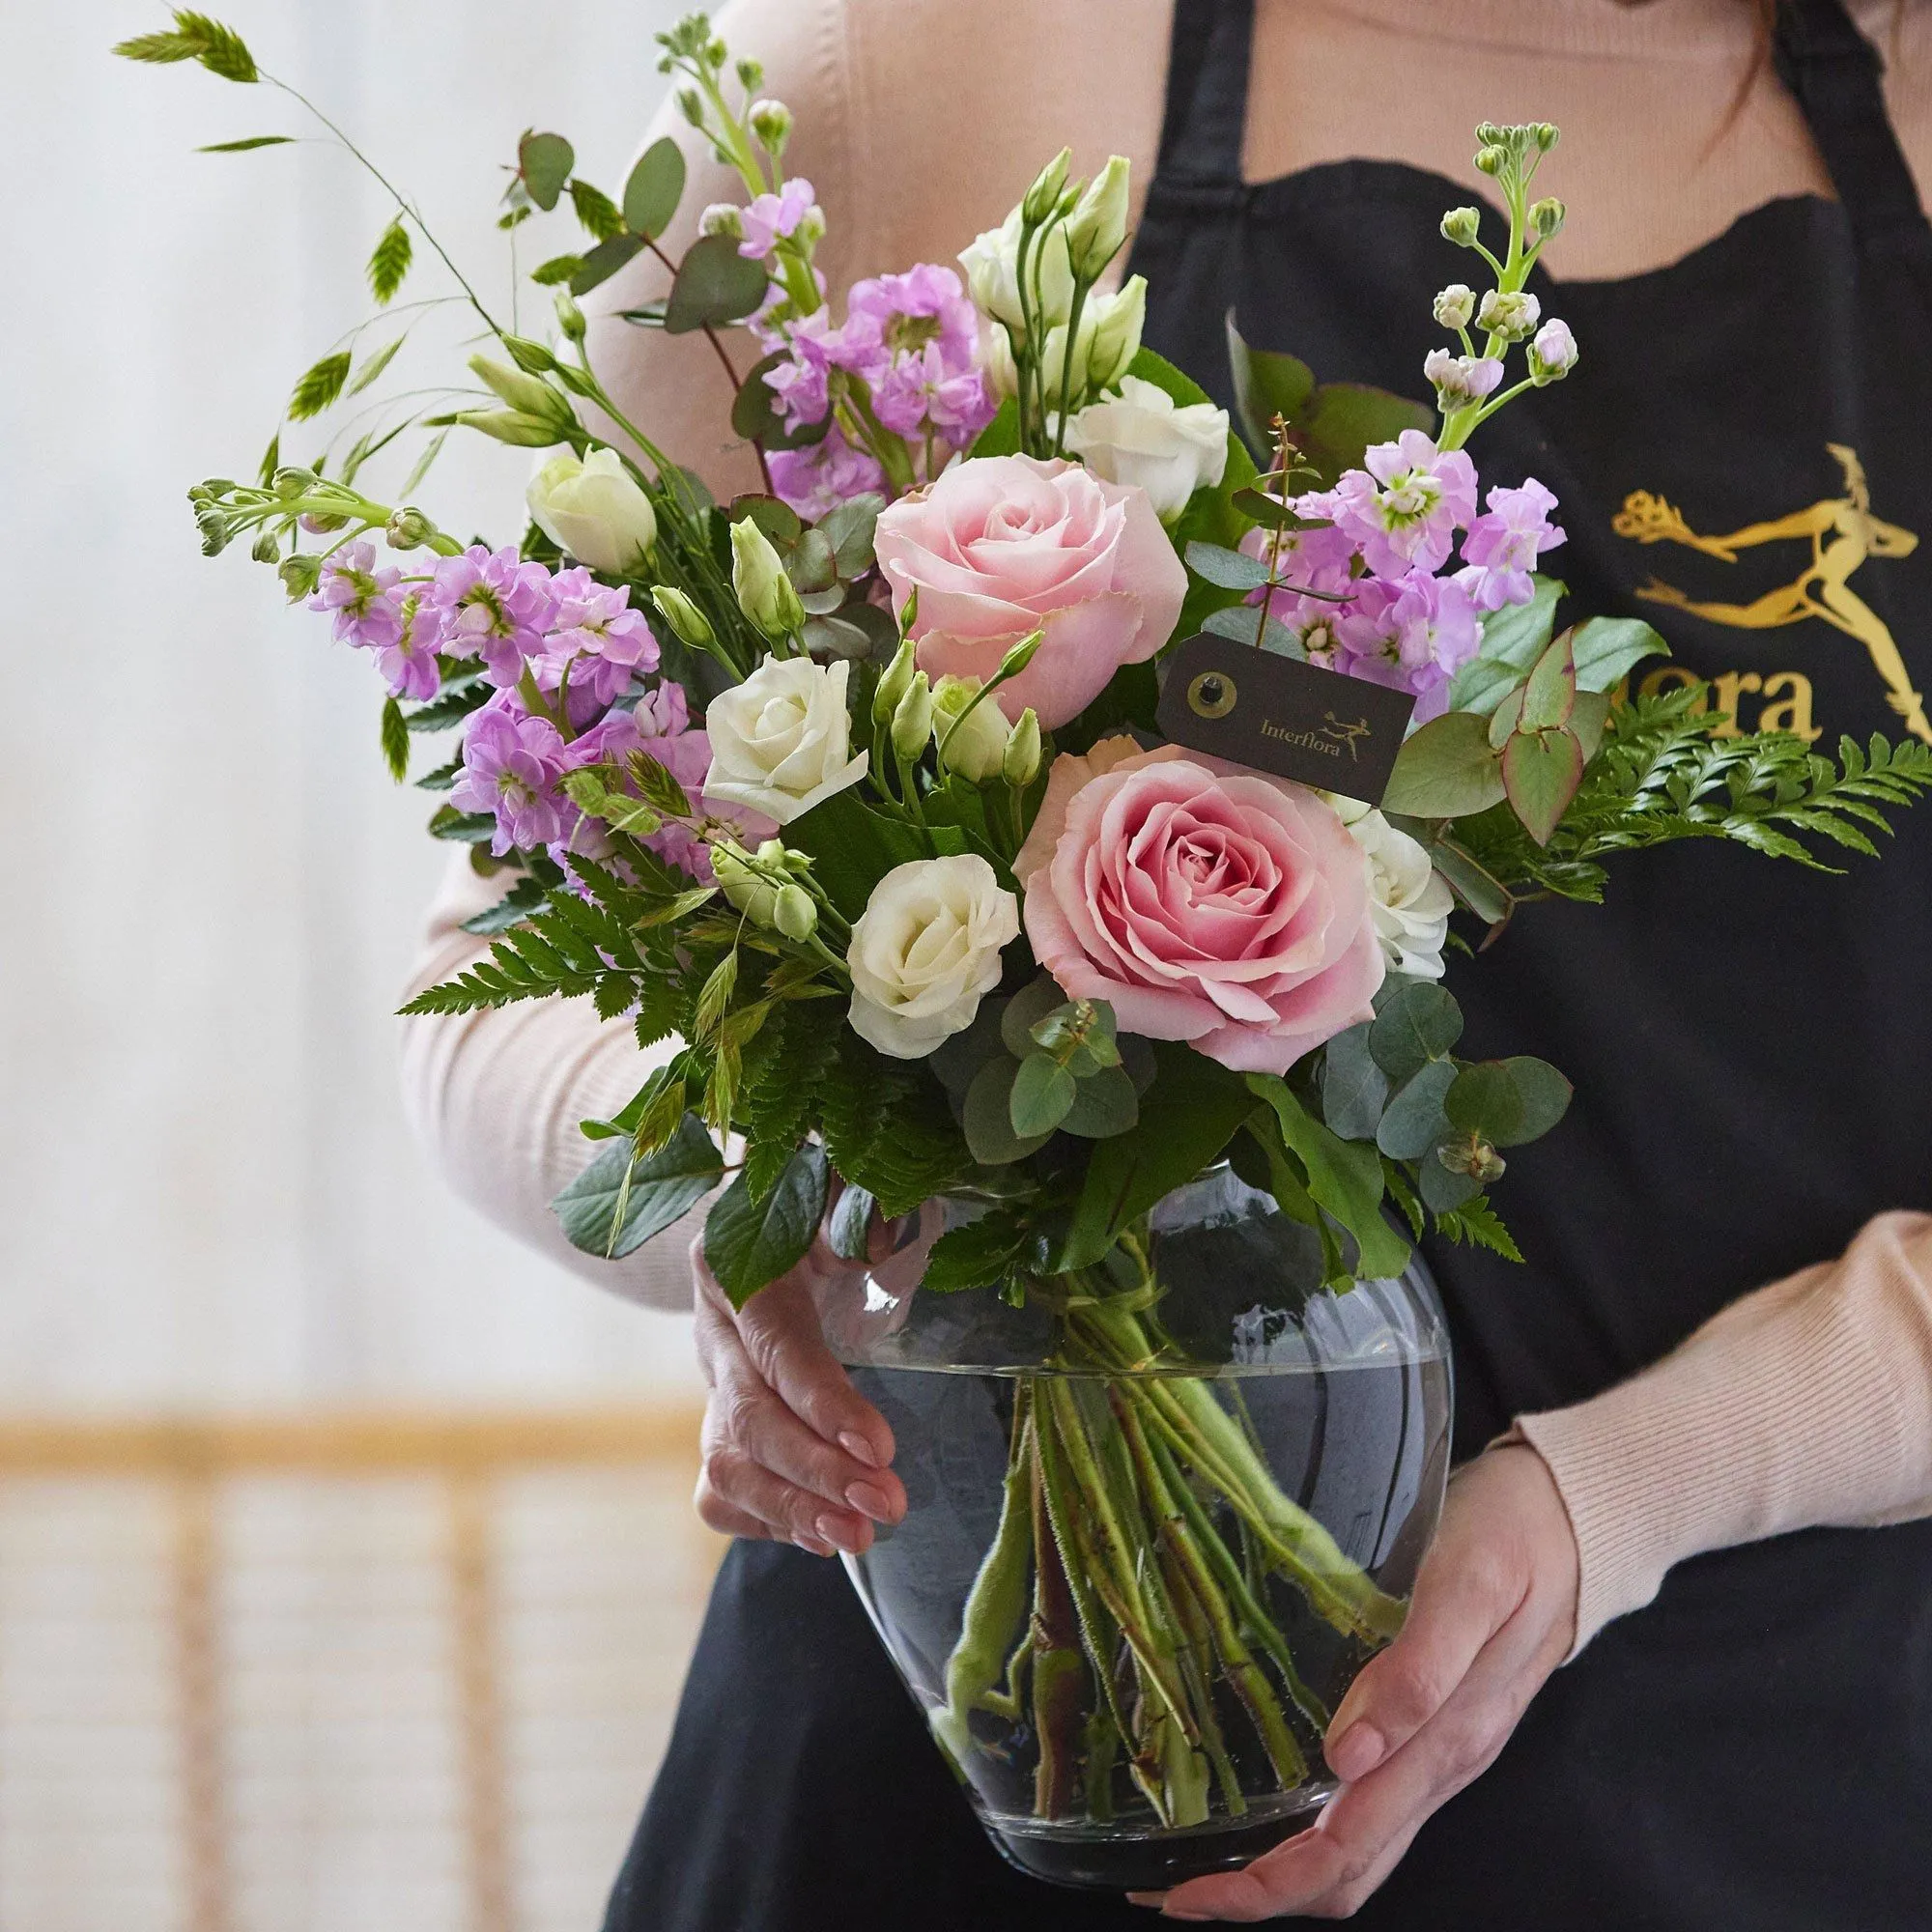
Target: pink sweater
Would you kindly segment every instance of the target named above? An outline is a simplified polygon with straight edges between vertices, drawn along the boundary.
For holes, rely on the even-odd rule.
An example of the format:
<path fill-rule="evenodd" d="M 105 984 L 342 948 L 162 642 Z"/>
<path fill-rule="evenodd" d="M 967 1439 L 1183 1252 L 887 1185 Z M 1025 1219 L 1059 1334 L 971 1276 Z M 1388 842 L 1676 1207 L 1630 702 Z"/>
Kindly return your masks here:
<path fill-rule="evenodd" d="M 1565 130 L 1548 180 L 1573 210 L 1554 269 L 1567 276 L 1629 276 L 1676 258 L 1767 198 L 1831 190 L 1795 110 L 1755 52 L 1754 8 L 1737 0 L 1439 0 L 1426 10 L 1407 0 L 1260 1 L 1250 126 L 1250 174 L 1261 179 L 1350 155 L 1389 157 L 1468 180 L 1469 129 L 1478 118 L 1549 118 Z M 1671 1564 L 1690 1554 L 1815 1524 L 1874 1525 L 1932 1514 L 1932 1214 L 1897 1212 L 1876 1219 L 1843 1255 L 1742 1297 L 1656 1366 L 1588 1403 L 1519 1420 L 1514 1435 L 1543 1455 L 1569 1508 L 1582 1560 L 1577 1649 L 1607 1620 L 1649 1602 Z M 1158 127 L 1170 0 L 731 0 L 719 18 L 735 50 L 755 53 L 800 122 L 787 167 L 812 180 L 832 226 L 821 259 L 833 286 L 920 260 L 944 260 L 1006 212 L 1042 159 L 1069 140 L 1078 169 L 1122 151 L 1145 189 Z M 405 1077 L 412 1119 L 454 1187 L 514 1235 L 616 1292 L 660 1308 L 690 1305 L 684 1236 L 676 1230 L 617 1264 L 594 1262 L 564 1243 L 546 1204 L 587 1157 L 576 1122 L 621 1106 L 649 1069 L 624 1028 L 600 1025 L 586 1004 L 548 1004 L 405 1026 Z M 706 345 L 604 321 L 591 339 L 601 373 L 630 416 L 704 470 L 722 496 L 755 483 L 748 454 L 721 440 L 726 403 Z M 1891 109 L 1921 185 L 1932 179 L 1932 8 L 1853 0 L 1861 24 L 1886 50 Z M 444 978 L 482 949 L 459 924 L 497 895 L 458 860 L 435 907 L 416 985 Z M 738 190 L 669 111 L 652 128 L 687 139 L 690 213 Z M 641 273 L 600 292 L 607 313 L 647 294 Z M 1356 83 L 1364 71 L 1383 76 L 1405 103 L 1400 114 Z M 1025 62 L 987 61 L 999 44 L 1028 45 Z"/>

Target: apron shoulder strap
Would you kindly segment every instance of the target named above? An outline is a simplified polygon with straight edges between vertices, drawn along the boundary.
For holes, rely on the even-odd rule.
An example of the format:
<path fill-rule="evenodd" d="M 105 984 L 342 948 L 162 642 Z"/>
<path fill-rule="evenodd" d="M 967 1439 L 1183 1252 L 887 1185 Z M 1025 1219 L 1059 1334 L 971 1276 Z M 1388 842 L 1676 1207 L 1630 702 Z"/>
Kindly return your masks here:
<path fill-rule="evenodd" d="M 1842 0 L 1784 0 L 1777 10 L 1773 54 L 1776 72 L 1796 100 L 1820 152 L 1860 246 L 1868 249 L 1923 244 L 1932 236 L 1912 173 L 1887 112 L 1881 82 L 1883 64 L 1875 47 L 1859 32 Z"/>
<path fill-rule="evenodd" d="M 1161 185 L 1239 190 L 1255 0 L 1177 0 L 1172 32 L 1166 98 L 1157 169 Z"/>

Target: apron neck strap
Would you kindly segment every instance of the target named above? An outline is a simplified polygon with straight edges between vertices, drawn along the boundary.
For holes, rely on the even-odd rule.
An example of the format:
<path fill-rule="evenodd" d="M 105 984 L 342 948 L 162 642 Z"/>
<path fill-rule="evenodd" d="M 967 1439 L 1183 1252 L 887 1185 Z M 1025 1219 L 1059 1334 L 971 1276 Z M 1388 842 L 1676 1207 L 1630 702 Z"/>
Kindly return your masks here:
<path fill-rule="evenodd" d="M 1930 233 L 1913 175 L 1887 112 L 1881 82 L 1883 64 L 1875 47 L 1859 32 L 1842 0 L 1784 0 L 1777 10 L 1773 55 L 1776 72 L 1799 105 L 1861 249 L 1921 242 Z"/>
<path fill-rule="evenodd" d="M 1157 171 L 1166 182 L 1196 186 L 1240 187 L 1255 0 L 1177 0 L 1172 32 L 1166 99 Z"/>

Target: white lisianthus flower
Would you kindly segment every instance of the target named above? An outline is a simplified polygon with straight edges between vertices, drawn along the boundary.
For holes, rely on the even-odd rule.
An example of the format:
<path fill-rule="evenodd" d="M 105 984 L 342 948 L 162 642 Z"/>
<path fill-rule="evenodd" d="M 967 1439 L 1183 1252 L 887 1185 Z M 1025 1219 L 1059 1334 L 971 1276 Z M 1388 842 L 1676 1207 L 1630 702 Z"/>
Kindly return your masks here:
<path fill-rule="evenodd" d="M 657 525 L 652 504 L 614 450 L 598 447 L 580 460 L 570 453 L 555 456 L 538 468 L 526 490 L 526 503 L 534 522 L 562 551 L 592 570 L 607 575 L 627 575 L 639 569 L 656 540 Z"/>
<path fill-rule="evenodd" d="M 854 981 L 849 1019 L 855 1031 L 879 1052 L 897 1059 L 921 1059 L 974 1021 L 981 999 L 1000 982 L 1002 949 L 1019 935 L 1020 922 L 1017 896 L 1000 887 L 992 867 L 977 853 L 908 862 L 887 872 L 873 888 L 866 911 L 853 926 L 846 957 Z"/>
<path fill-rule="evenodd" d="M 801 657 L 765 660 L 748 679 L 712 699 L 704 715 L 712 760 L 702 786 L 704 797 L 743 805 L 783 825 L 828 797 L 857 782 L 868 767 L 868 753 L 852 754 L 846 695 L 849 664 L 842 659 L 823 668 Z"/>
<path fill-rule="evenodd" d="M 1389 970 L 1414 978 L 1439 980 L 1445 971 L 1442 952 L 1454 900 L 1452 889 L 1434 869 L 1424 846 L 1392 825 L 1380 811 L 1356 801 L 1329 794 L 1328 799 L 1367 857 L 1370 870 L 1373 923 Z"/>
<path fill-rule="evenodd" d="M 1122 379 L 1119 395 L 1094 403 L 1076 413 L 1067 424 L 1064 446 L 1102 480 L 1142 489 L 1164 524 L 1179 518 L 1198 489 L 1221 483 L 1227 461 L 1229 419 L 1227 412 L 1208 403 L 1180 406 L 1159 385 L 1130 375 Z"/>
<path fill-rule="evenodd" d="M 1025 331 L 1017 279 L 1017 258 L 1022 227 L 1021 209 L 1015 206 L 999 228 L 982 232 L 958 257 L 973 302 L 982 313 L 1019 332 Z M 1039 300 L 1035 319 L 1047 326 L 1065 322 L 1071 310 L 1073 283 L 1068 258 L 1065 223 L 1052 230 L 1037 267 L 1029 260 L 1029 281 L 1037 273 Z"/>

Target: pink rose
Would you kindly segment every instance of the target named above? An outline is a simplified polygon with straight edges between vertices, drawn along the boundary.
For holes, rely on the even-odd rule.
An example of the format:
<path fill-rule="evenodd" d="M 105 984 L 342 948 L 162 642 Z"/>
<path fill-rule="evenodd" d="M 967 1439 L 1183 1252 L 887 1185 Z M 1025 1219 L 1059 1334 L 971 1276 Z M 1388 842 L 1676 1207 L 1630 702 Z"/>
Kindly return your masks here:
<path fill-rule="evenodd" d="M 1371 1013 L 1385 967 L 1375 930 L 1368 865 L 1339 815 L 1315 792 L 1170 746 L 1144 753 L 1127 737 L 1101 740 L 1087 756 L 1056 759 L 1037 817 L 1013 867 L 1025 889 L 1024 923 L 1036 956 L 1070 997 L 1108 1000 L 1123 1029 L 1151 1037 L 1184 1040 L 1230 1068 L 1283 1073 L 1300 1057 Z"/>
<path fill-rule="evenodd" d="M 1030 666 L 995 695 L 1009 721 L 1031 705 L 1047 730 L 1071 720 L 1098 696 L 1119 667 L 1150 659 L 1167 642 L 1179 617 L 1187 576 L 1144 492 L 1104 482 L 1073 464 L 1016 455 L 970 460 L 951 467 L 934 483 L 893 503 L 878 519 L 875 549 L 897 612 L 917 588 L 918 662 L 935 680 L 946 673 L 990 679 L 1008 650 L 1037 628 L 1046 634 Z"/>

